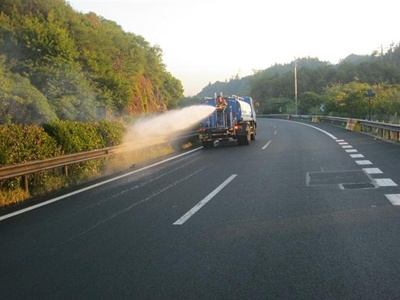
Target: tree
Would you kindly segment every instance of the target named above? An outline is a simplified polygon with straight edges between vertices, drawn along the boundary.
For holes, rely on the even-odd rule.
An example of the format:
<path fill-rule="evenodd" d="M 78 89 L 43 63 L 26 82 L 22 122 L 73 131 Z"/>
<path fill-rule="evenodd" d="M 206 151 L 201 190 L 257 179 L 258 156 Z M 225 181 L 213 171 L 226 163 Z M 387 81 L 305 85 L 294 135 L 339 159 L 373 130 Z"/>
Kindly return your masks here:
<path fill-rule="evenodd" d="M 347 117 L 360 118 L 365 118 L 368 116 L 369 110 L 367 97 L 365 96 L 367 91 L 370 87 L 370 85 L 365 83 L 359 83 L 354 81 L 350 83 L 345 85 L 338 84 L 330 87 L 326 90 L 326 95 L 329 100 L 327 104 L 328 113 L 332 115 Z"/>
<path fill-rule="evenodd" d="M 180 81 L 173 77 L 171 73 L 167 72 L 164 73 L 164 78 L 162 87 L 161 92 L 163 96 L 164 102 L 166 105 L 168 109 L 176 108 L 178 105 L 179 100 L 181 100 L 183 96 L 183 87 Z"/>
<path fill-rule="evenodd" d="M 24 85 L 33 84 L 25 90 L 34 91 L 37 95 L 42 94 L 40 103 L 48 102 L 48 106 L 59 119 L 70 120 L 93 120 L 95 116 L 95 109 L 97 105 L 105 106 L 107 110 L 119 114 L 139 114 L 165 110 L 165 107 L 175 108 L 183 92 L 182 83 L 168 72 L 162 60 L 162 49 L 158 46 L 151 46 L 143 37 L 124 32 L 118 24 L 93 13 L 85 14 L 77 13 L 63 0 L 2 0 L 0 4 L 0 54 L 5 55 L 4 65 L 5 69 L 29 81 L 23 80 Z M 21 98 L 18 103 L 30 103 L 30 99 Z"/>
<path fill-rule="evenodd" d="M 299 113 L 302 114 L 322 114 L 321 106 L 326 104 L 327 99 L 326 101 L 326 96 L 312 92 L 305 92 L 300 94 L 299 95 Z"/>
<path fill-rule="evenodd" d="M 25 124 L 38 124 L 49 121 L 56 120 L 57 116 L 51 108 L 45 97 L 35 88 L 31 85 L 28 79 L 24 78 L 17 74 L 13 74 L 5 69 L 3 61 L 0 60 L 0 124 L 16 123 Z"/>
<path fill-rule="evenodd" d="M 376 96 L 371 101 L 371 107 L 374 119 L 381 121 L 398 123 L 399 119 L 400 111 L 400 85 L 379 84 L 372 87 L 372 88 Z"/>
<path fill-rule="evenodd" d="M 40 65 L 36 65 L 32 68 L 28 78 L 35 87 L 43 93 L 53 110 L 57 115 L 59 119 L 68 120 L 90 121 L 95 119 L 96 115 L 96 108 L 97 104 L 95 96 L 95 91 L 91 88 L 88 80 L 79 71 L 79 67 L 74 63 L 69 62 L 59 58 L 49 59 Z"/>

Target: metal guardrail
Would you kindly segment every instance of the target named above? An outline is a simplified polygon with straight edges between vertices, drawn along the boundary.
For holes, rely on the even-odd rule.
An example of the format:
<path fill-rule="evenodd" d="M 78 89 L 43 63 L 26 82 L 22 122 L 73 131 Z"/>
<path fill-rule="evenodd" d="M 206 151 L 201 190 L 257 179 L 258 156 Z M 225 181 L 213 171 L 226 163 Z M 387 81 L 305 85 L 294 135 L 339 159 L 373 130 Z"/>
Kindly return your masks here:
<path fill-rule="evenodd" d="M 29 162 L 5 166 L 0 168 L 0 180 L 18 177 L 23 177 L 24 184 L 26 191 L 28 188 L 28 175 L 47 170 L 56 169 L 56 168 L 65 167 L 65 174 L 68 174 L 68 166 L 74 164 L 87 161 L 109 157 L 109 156 L 139 149 L 144 147 L 139 146 L 132 144 L 127 144 L 84 152 L 59 156 L 42 160 L 31 161 Z M 176 135 L 173 139 L 169 138 L 169 142 L 187 139 L 198 134 L 197 131 L 191 131 L 189 132 L 182 132 Z M 169 143 L 162 137 L 158 138 L 150 143 L 146 143 L 147 147 Z"/>
<path fill-rule="evenodd" d="M 86 161 L 106 157 L 112 154 L 119 153 L 121 152 L 122 147 L 117 146 L 108 148 L 95 150 L 91 151 L 59 156 L 42 160 L 33 161 L 14 165 L 11 165 L 0 168 L 0 179 L 5 179 L 17 177 L 26 175 L 38 172 L 56 168 L 61 167 L 72 164 Z"/>

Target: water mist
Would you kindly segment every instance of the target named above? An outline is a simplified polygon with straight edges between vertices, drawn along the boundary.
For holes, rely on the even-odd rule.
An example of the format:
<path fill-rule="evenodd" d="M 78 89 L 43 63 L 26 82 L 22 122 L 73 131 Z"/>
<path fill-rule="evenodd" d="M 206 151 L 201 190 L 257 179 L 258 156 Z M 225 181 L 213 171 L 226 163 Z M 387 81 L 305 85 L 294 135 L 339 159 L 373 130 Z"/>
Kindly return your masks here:
<path fill-rule="evenodd" d="M 193 128 L 203 119 L 214 112 L 215 107 L 207 105 L 195 105 L 177 110 L 173 110 L 154 116 L 144 117 L 140 118 L 129 127 L 124 137 L 124 144 L 129 150 L 120 155 L 113 160 L 113 164 L 108 166 L 110 171 L 114 171 L 128 168 L 139 162 L 172 153 L 173 150 L 171 146 L 164 143 L 173 141 L 176 136 L 186 130 Z"/>

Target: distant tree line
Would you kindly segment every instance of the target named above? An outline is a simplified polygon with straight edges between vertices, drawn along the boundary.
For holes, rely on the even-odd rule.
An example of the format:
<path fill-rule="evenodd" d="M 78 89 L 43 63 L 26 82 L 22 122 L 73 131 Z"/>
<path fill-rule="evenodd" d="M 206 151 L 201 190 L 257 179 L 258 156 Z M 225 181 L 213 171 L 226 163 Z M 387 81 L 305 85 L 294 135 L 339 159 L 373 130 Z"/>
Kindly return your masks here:
<path fill-rule="evenodd" d="M 320 114 L 360 118 L 373 118 L 385 121 L 395 120 L 400 113 L 400 45 L 391 45 L 390 49 L 385 53 L 374 52 L 370 55 L 350 55 L 336 65 L 321 61 L 317 58 L 302 58 L 297 60 L 297 74 L 298 114 Z M 295 61 L 283 65 L 277 64 L 267 69 L 257 72 L 253 75 L 240 79 L 236 78 L 225 82 L 216 82 L 205 87 L 197 96 L 190 98 L 185 98 L 183 104 L 196 102 L 205 96 L 213 96 L 214 92 L 230 91 L 226 94 L 250 95 L 260 103 L 259 113 L 269 114 L 290 113 L 295 113 L 295 84 L 294 71 Z M 376 96 L 372 98 L 366 96 L 370 89 Z"/>
<path fill-rule="evenodd" d="M 384 55 L 358 56 L 352 55 L 335 66 L 325 62 L 321 62 L 317 59 L 306 58 L 297 60 L 298 114 L 322 114 L 361 118 L 367 118 L 372 113 L 377 119 L 387 120 L 400 114 L 400 47 L 396 46 Z M 294 97 L 294 61 L 293 63 L 283 66 L 275 66 L 254 75 L 250 80 L 251 95 L 260 102 L 263 113 L 294 113 L 295 108 Z M 373 90 L 375 98 L 366 97 L 368 90 Z M 286 72 L 279 72 L 286 69 Z"/>
<path fill-rule="evenodd" d="M 151 46 L 143 37 L 125 32 L 115 22 L 107 20 L 93 13 L 83 14 L 76 12 L 65 0 L 1 0 L 0 5 L 0 124 L 15 123 L 28 124 L 49 122 L 55 120 L 67 120 L 92 121 L 96 119 L 98 108 L 112 115 L 137 115 L 163 111 L 175 107 L 184 94 L 181 82 L 168 72 L 162 61 L 162 50 L 157 46 Z"/>

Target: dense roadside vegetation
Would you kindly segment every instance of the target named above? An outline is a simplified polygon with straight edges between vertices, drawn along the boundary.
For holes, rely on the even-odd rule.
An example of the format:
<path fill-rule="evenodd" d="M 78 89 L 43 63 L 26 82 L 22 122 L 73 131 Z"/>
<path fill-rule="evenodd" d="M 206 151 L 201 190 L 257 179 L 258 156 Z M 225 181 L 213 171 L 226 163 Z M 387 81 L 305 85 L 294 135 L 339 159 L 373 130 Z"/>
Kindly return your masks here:
<path fill-rule="evenodd" d="M 157 46 L 152 46 L 141 36 L 124 32 L 120 26 L 93 13 L 83 14 L 76 12 L 63 0 L 1 0 L 0 5 L 0 124 L 14 123 L 35 124 L 57 120 L 92 121 L 96 119 L 98 107 L 103 108 L 110 117 L 132 115 L 139 115 L 154 112 L 160 112 L 176 106 L 183 93 L 182 83 L 167 71 L 162 61 L 162 50 Z"/>
<path fill-rule="evenodd" d="M 5 125 L 0 125 L 0 166 L 16 164 L 36 160 L 40 160 L 65 154 L 69 154 L 103 148 L 120 144 L 122 141 L 123 131 L 123 127 L 120 123 L 104 121 L 92 123 L 88 123 L 73 121 L 52 121 L 42 127 L 37 125 L 26 125 L 9 123 Z M 62 168 L 55 170 L 46 171 L 34 174 L 28 177 L 28 188 L 24 187 L 22 178 L 14 178 L 0 181 L 0 206 L 6 204 L 20 201 L 32 195 L 41 195 L 47 192 L 71 185 L 71 184 L 79 182 L 84 178 L 97 174 L 104 166 L 105 160 L 100 159 L 98 160 L 80 163 L 70 166 L 68 170 L 69 176 L 64 176 Z"/>
<path fill-rule="evenodd" d="M 125 128 L 121 122 L 100 121 L 95 122 L 62 121 L 58 120 L 47 123 L 42 126 L 32 125 L 12 124 L 0 125 L 0 166 L 10 165 L 49 158 L 61 155 L 70 154 L 116 146 L 122 143 Z M 152 146 L 145 149 L 133 149 L 128 153 L 110 157 L 106 159 L 98 159 L 69 165 L 68 169 L 62 168 L 39 172 L 28 176 L 27 181 L 28 187 L 25 186 L 25 180 L 20 177 L 8 179 L 0 181 L 0 207 L 19 202 L 37 196 L 41 196 L 53 191 L 79 184 L 106 174 L 128 169 L 132 165 L 172 153 L 174 149 L 172 145 L 165 144 Z"/>
<path fill-rule="evenodd" d="M 142 36 L 124 32 L 120 26 L 93 13 L 83 14 L 77 12 L 64 0 L 1 0 L 0 5 L 0 166 L 9 165 L 112 146 L 121 144 L 125 125 L 140 115 L 162 112 L 176 107 L 183 94 L 182 83 L 168 72 L 162 60 L 162 50 L 157 46 L 150 45 Z M 43 172 L 30 176 L 28 181 L 30 196 L 23 187 L 21 178 L 0 181 L 0 205 L 16 202 L 33 195 L 39 195 L 58 188 L 68 186 L 95 175 L 104 169 L 105 160 L 98 160 L 69 166 L 67 178 L 62 169 Z M 134 154 L 135 161 L 157 155 L 150 150 L 141 158 Z M 153 150 L 160 154 L 165 154 L 165 150 Z"/>

